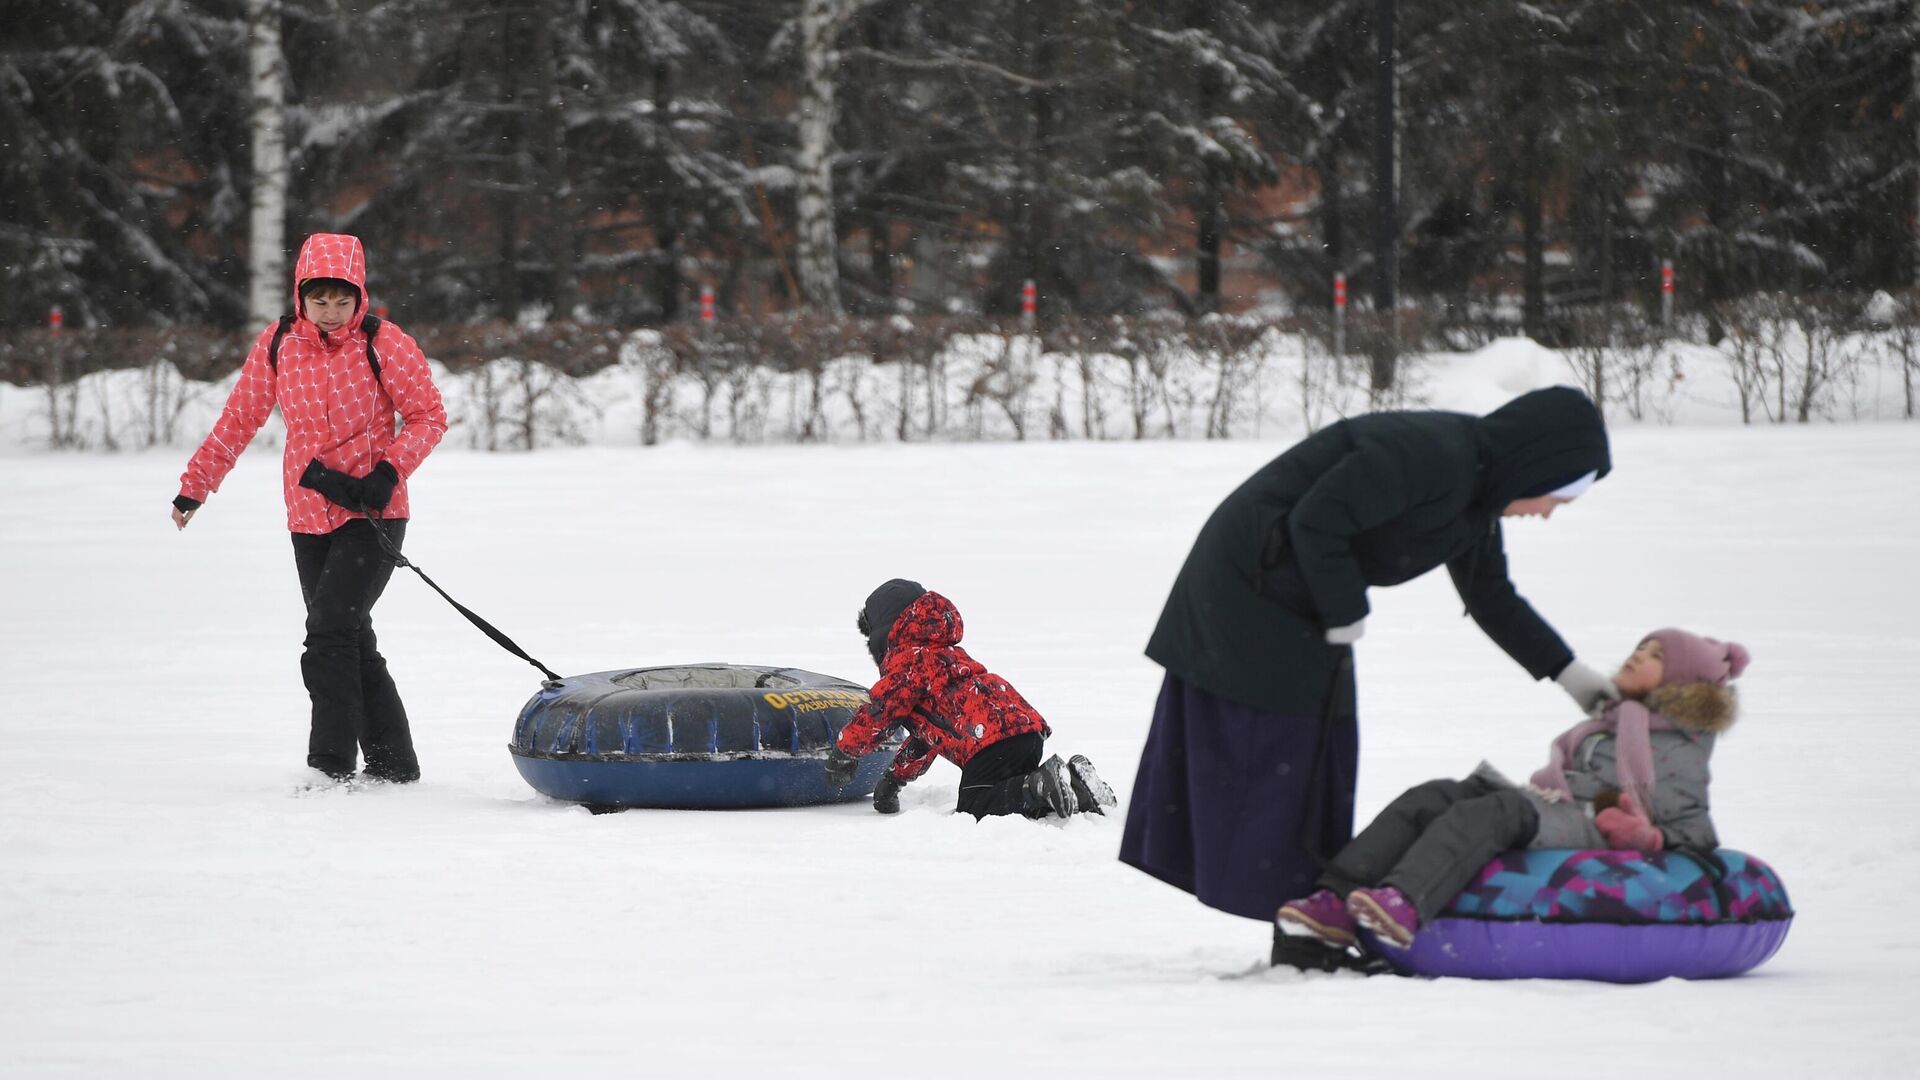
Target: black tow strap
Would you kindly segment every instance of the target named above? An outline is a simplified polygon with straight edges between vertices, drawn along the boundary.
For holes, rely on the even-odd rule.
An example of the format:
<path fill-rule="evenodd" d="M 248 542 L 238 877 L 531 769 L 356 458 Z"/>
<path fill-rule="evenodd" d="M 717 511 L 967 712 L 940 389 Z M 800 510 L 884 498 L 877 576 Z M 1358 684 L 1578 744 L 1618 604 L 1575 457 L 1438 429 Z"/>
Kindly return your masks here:
<path fill-rule="evenodd" d="M 558 683 L 562 677 L 531 656 L 504 634 L 480 616 L 453 598 L 418 567 L 404 556 L 391 540 L 370 508 L 362 508 L 367 514 L 366 519 L 374 531 L 381 547 L 397 566 L 411 569 L 429 586 L 486 635 L 511 653 L 526 661 L 541 672 L 549 685 Z"/>

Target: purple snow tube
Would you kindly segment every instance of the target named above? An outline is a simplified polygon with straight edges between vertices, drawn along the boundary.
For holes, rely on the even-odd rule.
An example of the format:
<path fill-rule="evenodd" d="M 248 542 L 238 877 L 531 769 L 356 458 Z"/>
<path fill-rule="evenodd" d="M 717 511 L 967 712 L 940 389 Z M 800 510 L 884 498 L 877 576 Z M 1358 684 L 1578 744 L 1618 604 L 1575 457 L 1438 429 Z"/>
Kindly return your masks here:
<path fill-rule="evenodd" d="M 1417 934 L 1409 950 L 1372 946 L 1402 973 L 1489 979 L 1542 978 L 1638 983 L 1673 977 L 1695 979 L 1730 977 L 1754 969 L 1780 949 L 1794 916 L 1786 892 L 1772 869 L 1756 858 L 1726 848 L 1712 853 L 1546 850 L 1508 852 L 1487 865 L 1472 885 Z"/>

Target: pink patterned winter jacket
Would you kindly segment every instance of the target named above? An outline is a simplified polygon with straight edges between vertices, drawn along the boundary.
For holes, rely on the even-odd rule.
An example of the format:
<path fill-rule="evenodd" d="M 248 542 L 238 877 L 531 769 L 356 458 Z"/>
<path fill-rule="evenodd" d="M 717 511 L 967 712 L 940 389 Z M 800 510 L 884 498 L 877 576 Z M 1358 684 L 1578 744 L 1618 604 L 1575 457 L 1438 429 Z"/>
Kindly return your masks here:
<path fill-rule="evenodd" d="M 277 374 L 268 357 L 276 326 L 269 326 L 256 338 L 214 430 L 191 459 L 181 479 L 181 494 L 202 503 L 217 488 L 277 403 L 288 430 L 281 470 L 290 531 L 324 535 L 358 515 L 297 484 L 310 459 L 352 476 L 364 476 L 385 459 L 402 478 L 381 517 L 403 519 L 410 516 L 407 479 L 446 433 L 448 417 L 426 359 L 414 339 L 392 323 L 382 321 L 374 346 L 381 365 L 377 379 L 367 359 L 363 322 L 367 309 L 365 253 L 357 236 L 312 234 L 302 246 L 294 271 L 296 319 L 280 344 Z M 312 278 L 338 278 L 354 284 L 361 299 L 351 322 L 327 336 L 299 310 L 299 284 Z M 394 417 L 397 411 L 402 422 L 396 434 Z"/>

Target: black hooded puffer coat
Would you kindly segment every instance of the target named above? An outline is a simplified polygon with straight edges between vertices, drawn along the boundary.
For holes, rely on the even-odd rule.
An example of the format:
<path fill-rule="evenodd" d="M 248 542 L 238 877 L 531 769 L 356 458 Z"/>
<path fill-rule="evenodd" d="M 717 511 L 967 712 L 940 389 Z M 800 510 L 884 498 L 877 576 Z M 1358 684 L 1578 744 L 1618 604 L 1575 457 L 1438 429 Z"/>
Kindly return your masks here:
<path fill-rule="evenodd" d="M 1499 513 L 1509 502 L 1611 467 L 1602 415 L 1582 392 L 1564 386 L 1526 393 L 1485 417 L 1437 411 L 1372 413 L 1340 421 L 1303 440 L 1254 474 L 1221 503 L 1200 531 L 1147 646 L 1147 656 L 1187 682 L 1231 701 L 1286 715 L 1311 716 L 1324 712 L 1343 649 L 1325 644 L 1324 629 L 1352 624 L 1368 614 L 1367 587 L 1402 583 L 1445 564 L 1472 617 L 1493 640 L 1537 679 L 1555 675 L 1573 659 L 1568 646 L 1516 591 L 1508 577 Z"/>

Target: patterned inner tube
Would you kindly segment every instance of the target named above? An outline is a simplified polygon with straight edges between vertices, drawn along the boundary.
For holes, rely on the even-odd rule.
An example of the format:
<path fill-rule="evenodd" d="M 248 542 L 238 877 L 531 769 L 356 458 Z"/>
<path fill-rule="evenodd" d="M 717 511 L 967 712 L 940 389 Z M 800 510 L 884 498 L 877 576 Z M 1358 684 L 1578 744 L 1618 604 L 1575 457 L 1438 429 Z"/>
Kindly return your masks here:
<path fill-rule="evenodd" d="M 1794 915 L 1786 891 L 1772 868 L 1757 858 L 1726 848 L 1712 853 L 1544 850 L 1508 852 L 1488 864 L 1470 886 L 1403 951 L 1376 947 L 1397 969 L 1411 974 L 1491 979 L 1558 978 L 1634 983 L 1670 977 L 1721 978 L 1748 972 L 1775 954 L 1785 938 Z"/>

